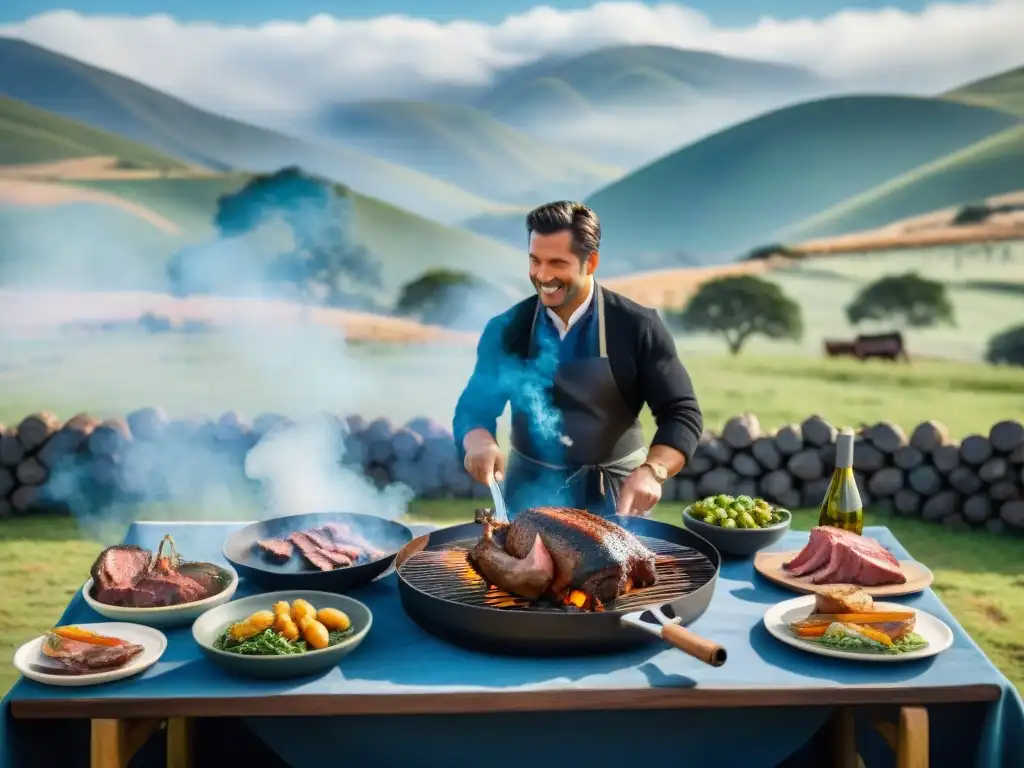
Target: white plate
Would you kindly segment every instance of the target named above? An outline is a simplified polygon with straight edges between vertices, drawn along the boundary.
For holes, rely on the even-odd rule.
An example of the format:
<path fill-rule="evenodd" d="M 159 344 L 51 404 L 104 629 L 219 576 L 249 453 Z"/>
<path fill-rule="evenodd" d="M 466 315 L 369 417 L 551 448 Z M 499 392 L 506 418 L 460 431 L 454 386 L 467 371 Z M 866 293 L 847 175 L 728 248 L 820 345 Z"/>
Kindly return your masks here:
<path fill-rule="evenodd" d="M 216 565 L 233 577 L 225 589 L 213 596 L 189 603 L 167 606 L 145 608 L 114 606 L 98 602 L 91 594 L 93 587 L 93 578 L 88 579 L 81 590 L 85 601 L 92 609 L 105 618 L 117 621 L 126 621 L 159 628 L 169 628 L 189 625 L 206 611 L 229 602 L 237 590 L 239 578 L 234 569 L 226 565 Z"/>
<path fill-rule="evenodd" d="M 103 635 L 114 637 L 144 646 L 144 650 L 125 665 L 116 669 L 78 675 L 53 675 L 30 670 L 29 664 L 55 663 L 43 656 L 41 650 L 44 637 L 40 636 L 24 644 L 16 651 L 13 661 L 15 667 L 27 678 L 40 683 L 64 687 L 74 687 L 95 685 L 120 680 L 142 672 L 157 662 L 167 649 L 167 637 L 157 629 L 132 623 L 110 622 L 104 623 L 74 624 L 79 628 Z"/>
<path fill-rule="evenodd" d="M 953 642 L 953 632 L 944 622 L 928 613 L 916 609 L 915 632 L 927 641 L 928 645 L 920 649 L 899 654 L 890 654 L 839 650 L 811 641 L 795 637 L 789 627 L 790 623 L 806 618 L 814 610 L 815 595 L 807 595 L 779 603 L 769 608 L 764 617 L 764 624 L 769 633 L 787 645 L 818 655 L 872 662 L 902 662 L 931 657 L 949 648 Z M 915 610 L 896 603 L 874 602 L 875 609 L 881 611 L 900 611 Z"/>

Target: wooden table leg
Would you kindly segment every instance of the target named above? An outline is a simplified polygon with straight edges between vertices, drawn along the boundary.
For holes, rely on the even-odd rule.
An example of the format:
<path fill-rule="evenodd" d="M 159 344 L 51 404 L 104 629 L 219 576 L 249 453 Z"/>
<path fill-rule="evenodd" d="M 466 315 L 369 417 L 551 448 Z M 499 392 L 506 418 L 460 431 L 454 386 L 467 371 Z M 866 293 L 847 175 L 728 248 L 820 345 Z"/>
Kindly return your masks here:
<path fill-rule="evenodd" d="M 191 718 L 178 718 L 168 718 L 166 733 L 166 768 L 192 768 L 194 757 L 194 744 L 193 740 L 194 722 Z"/>
<path fill-rule="evenodd" d="M 91 724 L 90 749 L 90 768 L 126 768 L 130 759 L 160 726 L 161 720 L 140 720 L 92 719 Z"/>
<path fill-rule="evenodd" d="M 896 754 L 896 768 L 928 768 L 930 762 L 929 747 L 929 721 L 927 711 L 924 707 L 908 707 L 900 708 L 898 725 L 878 720 L 873 721 L 874 727 L 883 737 Z"/>
<path fill-rule="evenodd" d="M 830 765 L 836 768 L 858 768 L 859 760 L 856 745 L 856 738 L 854 709 L 850 707 L 838 707 L 830 720 L 832 759 Z"/>

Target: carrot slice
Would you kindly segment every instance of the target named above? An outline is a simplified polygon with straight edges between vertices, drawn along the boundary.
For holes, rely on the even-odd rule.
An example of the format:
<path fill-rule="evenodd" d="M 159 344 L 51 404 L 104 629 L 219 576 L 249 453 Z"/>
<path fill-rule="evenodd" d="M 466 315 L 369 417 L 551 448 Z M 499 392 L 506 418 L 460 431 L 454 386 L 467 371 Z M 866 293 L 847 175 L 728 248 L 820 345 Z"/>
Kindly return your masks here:
<path fill-rule="evenodd" d="M 101 646 L 114 647 L 123 645 L 124 641 L 113 637 L 103 636 L 75 626 L 69 626 L 65 627 L 59 627 L 51 630 L 53 634 L 63 638 Z"/>

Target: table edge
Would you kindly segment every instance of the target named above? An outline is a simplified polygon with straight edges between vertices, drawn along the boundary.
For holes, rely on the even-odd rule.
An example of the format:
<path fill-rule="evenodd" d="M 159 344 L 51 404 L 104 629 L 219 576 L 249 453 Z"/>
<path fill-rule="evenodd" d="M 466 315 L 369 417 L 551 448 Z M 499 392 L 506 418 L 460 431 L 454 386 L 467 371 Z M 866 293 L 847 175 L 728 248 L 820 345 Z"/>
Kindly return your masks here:
<path fill-rule="evenodd" d="M 995 683 L 916 688 L 902 685 L 876 686 L 846 686 L 831 688 L 675 688 L 636 690 L 617 689 L 497 692 L 487 691 L 411 694 L 300 694 L 265 697 L 90 698 L 57 700 L 31 699 L 10 701 L 11 715 L 17 719 L 216 717 L 273 717 L 300 716 L 460 714 L 589 710 L 669 709 L 787 706 L 905 705 L 988 702 L 998 700 L 1003 690 Z"/>

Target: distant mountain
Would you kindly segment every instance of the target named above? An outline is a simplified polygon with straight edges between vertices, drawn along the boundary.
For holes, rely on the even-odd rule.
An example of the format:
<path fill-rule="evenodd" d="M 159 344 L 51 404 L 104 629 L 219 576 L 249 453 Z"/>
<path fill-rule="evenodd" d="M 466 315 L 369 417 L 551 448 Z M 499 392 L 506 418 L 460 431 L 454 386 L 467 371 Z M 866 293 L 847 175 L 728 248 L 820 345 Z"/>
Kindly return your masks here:
<path fill-rule="evenodd" d="M 602 218 L 604 251 L 621 270 L 632 264 L 650 264 L 658 254 L 670 255 L 682 250 L 699 253 L 710 262 L 731 260 L 747 249 L 766 242 L 783 229 L 854 196 L 1012 126 L 1017 120 L 1004 112 L 937 99 L 884 96 L 859 96 L 819 100 L 779 110 L 731 128 L 670 154 L 587 198 Z"/>
<path fill-rule="evenodd" d="M 249 174 L 208 172 L 134 142 L 4 97 L 0 99 L 0 282 L 32 282 L 88 289 L 166 288 L 164 268 L 170 256 L 184 246 L 207 241 L 215 235 L 212 224 L 219 196 L 238 189 L 249 180 Z M 404 283 L 433 268 L 462 269 L 487 277 L 488 281 L 517 292 L 528 288 L 521 251 L 459 229 L 449 227 L 352 191 L 354 236 L 382 263 L 383 297 L 393 299 Z M 272 227 L 256 236 L 261 247 L 289 248 L 290 239 L 277 243 L 282 233 Z M 99 159 L 96 164 L 76 163 L 65 178 L 60 161 Z M 33 171 L 29 166 L 41 164 L 53 166 Z M 168 222 L 162 228 L 153 222 Z"/>
<path fill-rule="evenodd" d="M 89 157 L 117 157 L 122 166 L 162 170 L 185 170 L 188 164 L 141 144 L 31 106 L 20 101 L 0 95 L 0 165 L 47 163 L 57 161 Z"/>
<path fill-rule="evenodd" d="M 787 104 L 836 93 L 836 87 L 807 70 L 796 67 L 661 46 L 636 45 L 611 47 L 573 57 L 551 57 L 500 73 L 489 86 L 470 89 L 452 89 L 436 94 L 432 101 L 449 101 L 470 105 L 549 144 L 566 147 L 612 165 L 635 167 L 733 124 Z"/>
<path fill-rule="evenodd" d="M 821 79 L 808 70 L 792 66 L 731 57 L 713 53 L 650 45 L 609 47 L 570 58 L 547 58 L 535 63 L 504 71 L 487 90 L 470 95 L 470 103 L 508 124 L 534 126 L 537 118 L 557 120 L 585 116 L 588 111 L 614 110 L 672 103 L 680 107 L 707 97 L 746 97 L 756 93 L 789 95 L 826 87 Z"/>
<path fill-rule="evenodd" d="M 430 176 L 343 148 L 327 147 L 206 112 L 140 83 L 19 40 L 0 38 L 0 92 L 35 106 L 136 141 L 180 158 L 220 170 L 234 168 L 252 171 L 270 171 L 288 165 L 299 165 L 307 170 L 341 182 L 365 194 L 382 199 L 419 214 L 443 221 L 454 221 L 494 207 L 492 203 Z"/>
<path fill-rule="evenodd" d="M 789 243 L 883 227 L 895 221 L 951 207 L 980 202 L 990 197 L 1017 191 L 1024 186 L 1024 125 L 1017 125 L 888 181 L 784 230 L 778 238 Z"/>
<path fill-rule="evenodd" d="M 623 175 L 626 169 L 602 165 L 569 150 L 547 146 L 543 142 L 468 106 L 409 101 L 387 100 L 338 105 L 326 110 L 321 122 L 323 133 L 366 153 L 426 173 L 486 198 L 506 203 L 535 203 L 546 199 L 579 198 Z"/>
<path fill-rule="evenodd" d="M 1014 69 L 967 84 L 944 94 L 945 98 L 969 104 L 996 108 L 1024 118 L 1024 66 Z"/>

